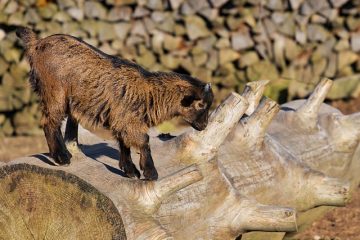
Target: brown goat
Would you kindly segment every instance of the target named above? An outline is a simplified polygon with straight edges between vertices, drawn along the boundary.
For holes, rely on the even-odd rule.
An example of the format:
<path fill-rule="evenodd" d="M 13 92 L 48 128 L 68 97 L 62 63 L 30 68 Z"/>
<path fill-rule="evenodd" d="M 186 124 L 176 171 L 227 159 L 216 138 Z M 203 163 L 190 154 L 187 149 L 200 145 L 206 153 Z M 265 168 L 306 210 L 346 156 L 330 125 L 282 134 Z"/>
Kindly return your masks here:
<path fill-rule="evenodd" d="M 131 160 L 130 147 L 136 147 L 140 149 L 140 167 L 146 179 L 155 180 L 158 176 L 151 155 L 149 143 L 148 129 L 153 126 L 177 116 L 181 116 L 197 130 L 202 130 L 207 126 L 209 109 L 213 99 L 213 95 L 210 85 L 189 76 L 175 73 L 155 72 L 150 72 L 133 62 L 108 55 L 88 44 L 72 36 L 59 34 L 50 36 L 42 39 L 37 39 L 36 34 L 30 29 L 21 27 L 17 31 L 17 36 L 24 42 L 28 59 L 31 67 L 30 80 L 33 90 L 39 94 L 43 116 L 41 121 L 49 148 L 50 154 L 58 164 L 69 164 L 71 156 L 66 147 L 65 142 L 77 141 L 77 134 L 78 122 L 85 122 L 97 126 L 102 126 L 111 130 L 120 147 L 120 156 L 119 167 L 125 172 L 127 176 L 140 178 L 140 173 Z M 66 116 L 68 117 L 64 138 L 62 137 L 60 127 Z"/>

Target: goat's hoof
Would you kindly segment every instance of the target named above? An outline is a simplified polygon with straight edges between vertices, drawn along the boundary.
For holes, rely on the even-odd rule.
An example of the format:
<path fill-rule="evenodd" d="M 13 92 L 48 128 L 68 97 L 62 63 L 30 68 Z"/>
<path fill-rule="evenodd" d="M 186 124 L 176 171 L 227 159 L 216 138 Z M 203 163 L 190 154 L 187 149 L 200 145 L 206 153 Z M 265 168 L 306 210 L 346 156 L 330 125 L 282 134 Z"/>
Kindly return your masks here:
<path fill-rule="evenodd" d="M 129 165 L 131 166 L 127 165 L 124 167 L 120 167 L 120 169 L 124 171 L 127 177 L 131 178 L 135 178 L 139 179 L 141 175 L 139 171 L 134 164 Z"/>
<path fill-rule="evenodd" d="M 55 153 L 53 157 L 55 161 L 58 165 L 65 166 L 69 165 L 70 164 L 70 160 L 72 156 L 68 151 L 65 152 Z"/>
<path fill-rule="evenodd" d="M 154 168 L 149 168 L 151 169 L 146 168 L 143 173 L 145 180 L 157 180 L 158 178 L 158 174 L 156 169 Z"/>

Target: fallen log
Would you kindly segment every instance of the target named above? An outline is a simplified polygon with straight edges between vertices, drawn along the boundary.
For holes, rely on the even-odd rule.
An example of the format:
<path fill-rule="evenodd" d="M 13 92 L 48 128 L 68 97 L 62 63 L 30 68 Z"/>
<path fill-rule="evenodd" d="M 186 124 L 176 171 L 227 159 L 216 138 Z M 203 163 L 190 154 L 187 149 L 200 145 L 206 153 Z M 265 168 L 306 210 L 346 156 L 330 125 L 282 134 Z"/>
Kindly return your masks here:
<path fill-rule="evenodd" d="M 358 122 L 357 115 L 337 118 L 349 128 L 342 136 L 334 127 L 329 135 L 315 134 L 324 127 L 322 117 L 340 113 L 328 106 L 321 105 L 329 80 L 324 80 L 310 98 L 295 107 L 288 105 L 281 107 L 273 101 L 261 96 L 267 81 L 251 82 L 241 95 L 233 93 L 211 113 L 208 127 L 200 132 L 190 129 L 173 138 L 159 138 L 152 134 L 151 147 L 160 179 L 154 182 L 129 179 L 117 168 L 118 154 L 116 143 L 103 140 L 81 128 L 79 136 L 80 147 L 72 146 L 71 151 L 74 157 L 69 167 L 54 166 L 53 161 L 45 153 L 14 160 L 0 167 L 0 186 L 4 193 L 0 200 L 0 230 L 5 229 L 3 237 L 12 236 L 14 231 L 20 239 L 60 235 L 65 238 L 88 239 L 233 239 L 242 234 L 245 239 L 250 231 L 277 231 L 276 235 L 280 240 L 286 232 L 294 232 L 309 222 L 301 219 L 304 214 L 319 206 L 343 206 L 349 198 L 350 188 L 358 179 L 352 173 L 357 170 L 348 168 L 338 174 L 322 170 L 324 165 L 335 170 L 341 163 L 359 168 L 359 151 L 355 151 L 359 144 L 359 125 L 355 126 L 348 122 Z M 325 163 L 316 168 L 308 163 L 317 160 L 317 155 L 307 155 L 309 142 L 295 144 L 297 135 L 302 136 L 311 135 L 311 141 L 321 139 L 322 148 L 335 152 L 346 145 L 328 144 L 332 135 L 341 136 L 338 140 L 352 142 L 351 148 L 344 149 L 344 153 L 353 156 L 344 160 L 341 156 L 319 159 Z M 284 114 L 294 114 L 294 125 Z M 296 221 L 296 210 L 299 214 L 298 227 Z M 135 152 L 133 158 L 135 163 L 138 156 Z M 280 129 L 289 128 L 287 132 Z"/>

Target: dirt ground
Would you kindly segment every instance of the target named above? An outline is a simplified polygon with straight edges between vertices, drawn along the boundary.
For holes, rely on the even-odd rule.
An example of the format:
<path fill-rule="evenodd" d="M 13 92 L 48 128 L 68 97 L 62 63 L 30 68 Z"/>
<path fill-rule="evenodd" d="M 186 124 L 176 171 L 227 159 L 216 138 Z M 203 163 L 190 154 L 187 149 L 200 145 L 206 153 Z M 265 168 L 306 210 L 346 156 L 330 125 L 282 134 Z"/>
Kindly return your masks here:
<path fill-rule="evenodd" d="M 321 219 L 313 223 L 311 227 L 304 232 L 298 235 L 295 239 L 304 240 L 322 240 L 320 239 L 329 240 L 360 240 L 360 185 L 354 194 L 350 203 L 345 207 L 336 208 L 328 213 Z M 12 159 L 19 157 L 48 151 L 45 138 L 43 135 L 39 136 L 25 137 L 25 136 L 1 139 L 0 140 L 0 161 L 6 162 Z M 346 101 L 339 101 L 331 103 L 334 106 L 339 109 L 345 114 L 347 114 L 360 111 L 360 96 L 359 98 Z M 101 137 L 106 137 L 106 133 L 100 132 Z"/>

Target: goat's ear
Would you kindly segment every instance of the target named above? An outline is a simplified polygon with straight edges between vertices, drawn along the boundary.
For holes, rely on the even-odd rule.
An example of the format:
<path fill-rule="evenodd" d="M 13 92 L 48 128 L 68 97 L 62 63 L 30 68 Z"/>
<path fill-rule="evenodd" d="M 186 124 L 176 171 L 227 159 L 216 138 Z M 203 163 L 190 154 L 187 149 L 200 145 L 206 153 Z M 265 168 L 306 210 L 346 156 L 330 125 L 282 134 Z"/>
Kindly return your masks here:
<path fill-rule="evenodd" d="M 195 96 L 193 95 L 186 95 L 181 101 L 181 105 L 184 107 L 188 107 L 194 102 L 195 98 Z"/>

